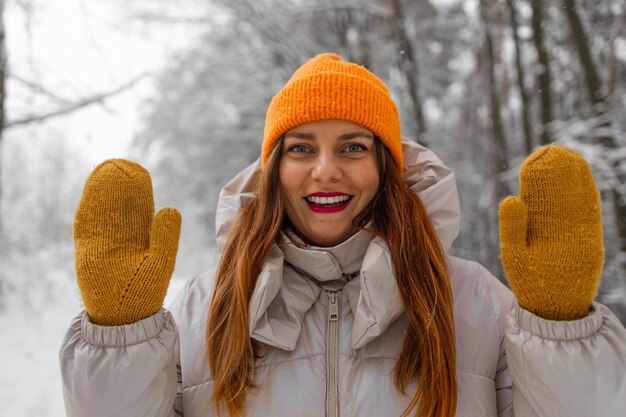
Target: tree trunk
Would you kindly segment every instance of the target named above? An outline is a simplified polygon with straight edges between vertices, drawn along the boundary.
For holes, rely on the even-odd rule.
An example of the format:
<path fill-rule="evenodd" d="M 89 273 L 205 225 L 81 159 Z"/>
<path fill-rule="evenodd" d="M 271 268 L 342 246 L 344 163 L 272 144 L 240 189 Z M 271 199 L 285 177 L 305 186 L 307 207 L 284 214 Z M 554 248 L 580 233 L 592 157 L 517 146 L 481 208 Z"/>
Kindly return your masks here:
<path fill-rule="evenodd" d="M 6 94 L 5 85 L 7 62 L 7 58 L 5 46 L 5 31 L 4 20 L 5 0 L 0 0 L 0 258 L 2 258 L 4 254 L 4 248 L 5 242 L 3 230 L 3 222 L 1 209 L 2 205 L 2 164 L 3 132 L 5 124 L 5 98 Z M 0 270 L 0 306 L 3 306 L 4 291 L 3 286 L 4 278 Z"/>
<path fill-rule="evenodd" d="M 522 62 L 520 42 L 518 34 L 518 26 L 517 14 L 513 0 L 507 0 L 508 7 L 510 12 L 511 26 L 515 48 L 515 56 L 517 75 L 517 82 L 522 105 L 521 111 L 523 131 L 525 140 L 525 149 L 528 156 L 532 151 L 533 147 L 533 143 L 530 120 L 529 103 L 528 95 L 526 91 L 524 83 L 525 77 L 525 71 Z"/>
<path fill-rule="evenodd" d="M 5 45 L 5 35 L 4 18 L 5 0 L 0 0 L 0 156 L 1 158 L 2 153 L 3 133 L 6 122 L 5 111 L 5 98 L 6 94 L 5 85 L 7 63 L 7 59 Z M 1 212 L 0 215 L 0 248 L 2 244 Z M 0 176 L 0 200 L 1 202 L 2 190 L 2 179 Z M 0 174 L 1 174 L 1 160 L 0 158 Z"/>
<path fill-rule="evenodd" d="M 369 29 L 367 25 L 368 15 L 363 16 L 359 16 L 358 11 L 352 8 L 346 7 L 345 9 L 337 11 L 334 17 L 335 24 L 333 25 L 336 30 L 340 45 L 347 55 L 348 61 L 358 63 L 368 68 L 370 63 L 370 58 L 367 49 L 367 45 L 364 45 L 364 35 Z M 351 30 L 355 31 L 357 35 L 356 41 L 350 39 L 349 34 Z M 364 23 L 361 19 L 366 19 Z"/>
<path fill-rule="evenodd" d="M 489 17 L 487 16 L 488 6 L 485 0 L 481 0 L 481 14 L 484 25 L 485 49 L 487 60 L 486 64 L 488 76 L 490 111 L 493 140 L 493 162 L 496 174 L 495 183 L 496 201 L 500 201 L 506 197 L 510 192 L 507 185 L 501 178 L 501 174 L 506 168 L 508 161 L 508 154 L 504 129 L 502 123 L 500 109 L 500 99 L 498 93 L 498 84 L 495 71 L 495 58 Z"/>
<path fill-rule="evenodd" d="M 486 65 L 492 138 L 491 143 L 492 154 L 491 159 L 493 170 L 494 192 L 493 201 L 497 203 L 503 200 L 511 192 L 503 179 L 502 172 L 506 170 L 508 162 L 508 154 L 504 129 L 502 124 L 501 107 L 496 69 L 496 59 L 494 50 L 493 37 L 491 32 L 492 22 L 488 14 L 490 8 L 487 0 L 480 0 L 480 12 L 484 27 L 484 49 L 486 57 Z M 490 253 L 499 253 L 499 240 L 497 234 L 497 214 L 487 209 L 484 214 L 486 215 L 485 224 L 489 228 L 486 234 L 491 233 L 490 238 L 486 239 L 485 244 L 488 248 Z M 492 262 L 492 272 L 497 276 L 503 276 L 503 271 L 500 262 Z"/>
<path fill-rule="evenodd" d="M 419 74 L 417 62 L 413 48 L 408 36 L 404 22 L 404 14 L 401 0 L 390 0 L 390 17 L 392 26 L 399 45 L 399 49 L 404 52 L 400 56 L 400 68 L 408 83 L 410 97 L 414 114 L 414 118 L 417 125 L 415 139 L 425 146 L 429 146 L 424 136 L 427 130 L 426 123 L 423 113 L 420 97 L 420 91 Z"/>
<path fill-rule="evenodd" d="M 5 38 L 4 15 L 5 4 L 5 0 L 0 0 L 0 145 L 2 142 L 2 138 L 3 128 L 5 124 L 5 113 L 4 109 L 5 97 L 5 89 L 6 67 L 6 59 Z M 1 182 L 0 185 L 1 188 Z"/>
<path fill-rule="evenodd" d="M 584 74 L 587 93 L 596 115 L 601 116 L 607 111 L 606 106 L 602 92 L 601 82 L 597 72 L 589 46 L 588 39 L 577 11 L 574 0 L 562 0 L 563 7 L 565 11 L 572 35 L 573 40 Z M 619 189 L 613 188 L 612 193 L 613 206 L 620 240 L 620 250 L 626 254 L 626 196 Z M 600 138 L 600 142 L 608 149 L 614 149 L 618 147 L 617 143 L 612 136 L 606 135 Z M 615 162 L 614 169 L 623 162 L 619 160 Z M 610 127 L 609 122 L 607 122 L 601 127 Z M 620 183 L 624 181 L 620 176 Z"/>
<path fill-rule="evenodd" d="M 585 85 L 590 102 L 593 107 L 593 113 L 599 117 L 606 113 L 607 109 L 604 95 L 602 91 L 602 84 L 595 65 L 589 46 L 588 38 L 578 14 L 574 0 L 561 0 L 564 8 L 571 33 L 573 42 L 584 74 Z M 612 149 L 617 146 L 613 137 L 609 136 L 600 137 L 600 142 L 607 147 Z M 611 127 L 608 121 L 601 125 L 601 127 Z"/>
<path fill-rule="evenodd" d="M 620 33 L 625 23 L 624 13 L 620 13 L 616 18 L 613 24 L 613 28 L 610 41 L 608 64 L 608 73 L 607 78 L 605 99 L 607 106 L 607 111 L 610 110 L 617 79 L 617 69 L 616 44 Z"/>
<path fill-rule="evenodd" d="M 572 39 L 577 50 L 581 65 L 584 71 L 584 75 L 586 88 L 596 113 L 601 113 L 605 111 L 604 104 L 604 98 L 601 89 L 601 82 L 595 67 L 588 44 L 587 36 L 577 12 L 575 4 L 575 0 L 562 0 L 563 8 L 565 11 L 572 35 Z"/>
<path fill-rule="evenodd" d="M 553 121 L 553 107 L 551 91 L 551 75 L 548 56 L 544 43 L 543 32 L 543 12 L 541 0 L 531 0 L 532 14 L 533 39 L 538 56 L 539 70 L 537 77 L 541 101 L 541 123 L 542 129 L 540 137 L 542 146 L 553 142 L 550 132 L 550 125 Z"/>

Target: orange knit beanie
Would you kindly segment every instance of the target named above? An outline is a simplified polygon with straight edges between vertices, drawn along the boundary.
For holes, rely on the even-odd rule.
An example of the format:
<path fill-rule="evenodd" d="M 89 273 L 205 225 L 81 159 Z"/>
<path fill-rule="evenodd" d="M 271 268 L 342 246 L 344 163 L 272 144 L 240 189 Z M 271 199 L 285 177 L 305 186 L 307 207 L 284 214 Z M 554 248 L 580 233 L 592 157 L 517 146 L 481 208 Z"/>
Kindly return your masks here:
<path fill-rule="evenodd" d="M 330 119 L 346 120 L 362 126 L 373 132 L 389 150 L 398 169 L 403 172 L 403 156 L 402 152 L 399 114 L 386 86 L 379 78 L 362 66 L 344 61 L 337 55 L 331 53 L 319 54 L 307 62 L 298 69 L 284 87 L 273 97 L 266 116 L 261 158 L 263 167 L 280 137 L 286 132 L 300 125 L 311 122 Z"/>

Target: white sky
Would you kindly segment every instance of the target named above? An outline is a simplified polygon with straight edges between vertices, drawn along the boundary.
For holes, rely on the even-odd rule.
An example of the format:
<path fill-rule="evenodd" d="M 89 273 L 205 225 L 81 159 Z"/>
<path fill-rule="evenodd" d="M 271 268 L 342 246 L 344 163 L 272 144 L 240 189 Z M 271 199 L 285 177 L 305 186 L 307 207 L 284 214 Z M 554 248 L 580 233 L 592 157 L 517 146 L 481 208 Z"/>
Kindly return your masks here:
<path fill-rule="evenodd" d="M 195 40 L 194 29 L 184 25 L 150 24 L 128 17 L 129 6 L 124 2 L 107 0 L 57 0 L 51 1 L 33 0 L 34 7 L 29 20 L 23 9 L 16 6 L 14 1 L 8 0 L 5 21 L 7 36 L 7 48 L 10 72 L 21 78 L 38 83 L 59 97 L 72 101 L 115 89 L 145 72 L 159 70 L 170 58 L 171 52 Z M 146 78 L 131 90 L 106 101 L 106 106 L 94 105 L 66 116 L 49 121 L 45 126 L 62 132 L 70 145 L 81 148 L 92 165 L 110 157 L 124 157 L 129 142 L 139 126 L 138 107 L 144 98 L 152 92 L 152 81 Z M 24 89 L 22 84 L 10 79 L 8 85 L 8 103 L 9 120 L 32 114 L 43 114 L 59 106 L 42 96 L 34 96 Z M 19 135 L 20 128 L 9 131 L 7 136 Z M 181 6 L 182 12 L 190 12 Z"/>

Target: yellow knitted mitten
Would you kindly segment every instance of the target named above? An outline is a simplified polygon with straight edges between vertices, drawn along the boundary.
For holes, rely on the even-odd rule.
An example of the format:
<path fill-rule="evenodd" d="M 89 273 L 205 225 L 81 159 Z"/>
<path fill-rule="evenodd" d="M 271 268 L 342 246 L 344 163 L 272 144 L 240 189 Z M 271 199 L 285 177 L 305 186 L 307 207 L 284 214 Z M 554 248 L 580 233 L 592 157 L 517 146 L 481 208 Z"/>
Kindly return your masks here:
<path fill-rule="evenodd" d="M 155 217 L 150 175 L 142 166 L 127 160 L 117 159 L 106 161 L 97 166 L 87 179 L 79 205 L 75 215 L 74 228 L 75 257 L 77 278 L 83 301 L 90 319 L 96 324 L 109 326 L 133 323 L 156 313 L 162 306 L 174 267 L 180 231 L 181 217 L 177 210 L 169 208 L 162 209 Z"/>
<path fill-rule="evenodd" d="M 526 159 L 520 171 L 520 197 L 510 196 L 503 200 L 499 208 L 501 253 L 505 272 L 520 305 L 540 317 L 552 320 L 573 320 L 586 316 L 596 295 L 604 260 L 604 253 L 600 198 L 589 166 L 580 154 L 561 146 L 551 145 L 539 149 Z"/>

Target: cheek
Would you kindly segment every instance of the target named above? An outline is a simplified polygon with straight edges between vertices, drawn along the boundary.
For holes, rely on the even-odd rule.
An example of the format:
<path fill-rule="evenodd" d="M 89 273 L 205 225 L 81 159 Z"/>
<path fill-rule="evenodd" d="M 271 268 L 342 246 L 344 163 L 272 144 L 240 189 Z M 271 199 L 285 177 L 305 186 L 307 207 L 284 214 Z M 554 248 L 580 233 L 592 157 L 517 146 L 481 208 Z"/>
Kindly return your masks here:
<path fill-rule="evenodd" d="M 360 187 L 363 194 L 368 197 L 368 203 L 370 199 L 371 200 L 376 193 L 378 189 L 380 180 L 377 172 L 375 171 L 371 174 L 360 177 Z"/>
<path fill-rule="evenodd" d="M 292 168 L 287 164 L 281 164 L 279 168 L 279 179 L 281 188 L 284 194 L 288 201 L 299 197 L 299 177 L 297 171 Z"/>

